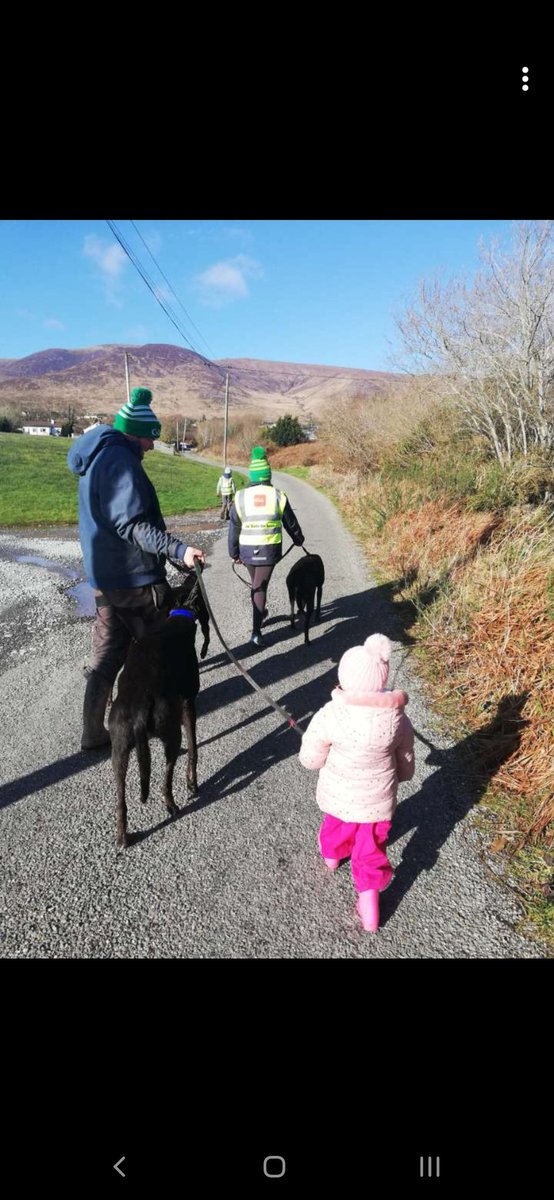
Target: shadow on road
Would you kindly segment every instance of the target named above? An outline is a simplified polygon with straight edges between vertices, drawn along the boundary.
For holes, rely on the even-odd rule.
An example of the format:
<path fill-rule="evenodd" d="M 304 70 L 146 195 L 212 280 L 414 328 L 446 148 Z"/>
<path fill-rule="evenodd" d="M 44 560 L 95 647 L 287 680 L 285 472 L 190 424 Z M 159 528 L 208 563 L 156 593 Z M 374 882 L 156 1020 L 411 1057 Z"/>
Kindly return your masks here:
<path fill-rule="evenodd" d="M 437 768 L 425 781 L 419 791 L 398 805 L 391 832 L 391 842 L 414 830 L 390 888 L 383 894 L 382 921 L 389 919 L 422 870 L 430 871 L 436 862 L 439 851 L 455 826 L 478 801 L 495 771 L 516 749 L 526 722 L 520 715 L 528 693 L 502 698 L 495 716 L 482 728 L 447 750 L 440 750 L 418 734 L 430 751 L 426 762 Z M 327 702 L 337 682 L 337 664 L 347 648 L 360 643 L 372 632 L 380 631 L 409 650 L 414 641 L 409 632 L 414 617 L 411 605 L 391 603 L 398 586 L 389 583 L 331 601 L 322 610 L 321 622 L 328 626 L 322 635 L 316 625 L 312 644 L 305 646 L 301 630 L 292 631 L 286 614 L 280 627 L 276 616 L 266 626 L 266 644 L 283 648 L 281 653 L 264 658 L 264 652 L 252 654 L 249 644 L 233 649 L 260 686 L 268 688 L 273 698 L 286 708 L 304 730 L 315 711 Z M 283 760 L 299 753 L 300 736 L 281 721 L 275 712 L 275 728 L 245 750 L 234 753 L 235 735 L 275 711 L 260 699 L 257 711 L 205 740 L 199 739 L 201 784 L 199 795 L 183 805 L 175 818 L 165 817 L 148 829 L 132 833 L 131 844 L 137 844 L 174 821 L 239 792 Z M 95 754 L 79 752 L 45 766 L 0 787 L 0 809 L 85 770 L 109 756 L 109 749 Z M 217 684 L 202 687 L 207 668 L 229 660 L 222 652 L 201 666 L 201 690 L 197 701 L 200 735 L 203 715 L 252 694 L 248 681 L 235 674 Z M 229 738 L 229 761 L 207 778 L 210 743 L 221 736 Z M 298 673 L 324 661 L 333 664 L 322 674 L 283 693 L 282 683 Z"/>
<path fill-rule="evenodd" d="M 105 760 L 110 754 L 109 745 L 106 749 L 90 752 L 81 751 L 65 758 L 51 763 L 0 787 L 0 810 L 34 793 L 90 768 L 95 763 Z"/>
<path fill-rule="evenodd" d="M 422 871 L 431 871 L 437 862 L 439 851 L 455 827 L 479 801 L 491 779 L 499 768 L 515 751 L 519 745 L 523 729 L 529 723 L 521 714 L 529 693 L 524 692 L 517 695 L 507 695 L 500 700 L 495 716 L 486 724 L 450 748 L 440 750 L 418 734 L 419 743 L 424 742 L 430 751 L 424 762 L 438 768 L 427 777 L 419 791 L 400 803 L 393 820 L 389 845 L 414 829 L 413 834 L 404 851 L 392 883 L 382 896 L 381 924 L 385 924 Z M 418 743 L 416 739 L 416 756 L 418 752 Z"/>
<path fill-rule="evenodd" d="M 394 640 L 409 647 L 413 642 L 405 626 L 413 621 L 413 609 L 391 603 L 397 585 L 387 584 L 334 600 L 322 607 L 320 624 L 333 623 L 322 636 L 316 636 L 309 646 L 304 645 L 302 625 L 291 630 L 288 613 L 281 618 L 274 616 L 263 626 L 267 647 L 282 646 L 284 652 L 264 658 L 264 651 L 253 653 L 250 643 L 230 647 L 261 688 L 268 688 L 272 696 L 305 729 L 316 709 L 329 700 L 331 692 L 337 683 L 337 665 L 342 655 L 350 646 L 361 643 L 372 632 L 384 632 Z M 282 722 L 272 708 L 257 696 L 259 708 L 251 715 L 204 740 L 199 739 L 200 794 L 184 806 L 174 820 L 192 813 L 239 792 L 284 759 L 299 753 L 300 735 Z M 197 699 L 198 731 L 201 736 L 202 716 L 253 695 L 251 685 L 237 673 L 215 684 L 204 686 L 204 679 L 211 669 L 230 662 L 224 651 L 205 660 L 201 667 L 201 689 Z M 235 735 L 271 713 L 275 714 L 275 728 L 247 749 L 234 754 L 232 740 Z M 333 665 L 322 675 L 283 694 L 274 694 L 275 686 L 311 666 L 330 660 Z M 209 762 L 209 745 L 222 737 L 229 738 L 229 761 L 211 776 L 205 777 Z M 166 819 L 147 830 L 132 835 L 132 843 L 138 843 L 170 822 Z"/>
<path fill-rule="evenodd" d="M 408 631 L 414 620 L 414 610 L 410 604 L 391 603 L 400 585 L 389 583 L 331 601 L 322 607 L 320 623 L 313 626 L 314 639 L 305 646 L 302 626 L 298 621 L 294 630 L 290 626 L 287 612 L 282 618 L 272 617 L 264 626 L 263 633 L 267 649 L 283 648 L 283 653 L 266 656 L 265 650 L 252 652 L 252 646 L 248 643 L 230 647 L 238 660 L 244 665 L 259 686 L 269 688 L 312 666 L 329 659 L 336 665 L 348 647 L 362 643 L 371 633 L 381 632 L 408 649 L 416 642 Z M 223 652 L 208 658 L 201 669 L 201 688 L 197 704 L 198 716 L 237 701 L 251 693 L 251 687 L 241 675 L 235 674 L 216 684 L 204 686 L 203 680 L 210 670 L 229 662 L 228 656 Z M 311 713 L 329 698 L 329 691 L 337 682 L 335 670 L 308 685 Z M 310 711 L 304 694 L 303 713 Z M 291 715 L 299 721 L 301 714 L 291 709 Z M 332 625 L 320 634 L 321 625 Z M 224 622 L 220 631 L 225 638 Z"/>

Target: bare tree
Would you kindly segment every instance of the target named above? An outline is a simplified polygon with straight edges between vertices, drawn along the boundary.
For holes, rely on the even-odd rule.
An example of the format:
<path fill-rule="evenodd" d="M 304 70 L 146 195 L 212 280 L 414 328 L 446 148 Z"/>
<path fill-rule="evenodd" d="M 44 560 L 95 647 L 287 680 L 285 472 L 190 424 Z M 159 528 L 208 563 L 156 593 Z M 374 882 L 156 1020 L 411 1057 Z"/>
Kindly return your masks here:
<path fill-rule="evenodd" d="M 421 284 L 418 302 L 397 320 L 404 352 L 413 369 L 439 373 L 445 391 L 461 411 L 467 427 L 484 437 L 501 463 L 511 460 L 515 453 L 526 455 L 535 447 L 550 449 L 554 446 L 554 223 L 548 222 L 521 222 L 514 226 L 511 251 L 503 252 L 498 242 L 480 246 L 482 266 L 471 286 L 457 279 L 442 285 L 437 281 Z"/>
<path fill-rule="evenodd" d="M 260 413 L 254 411 L 242 414 L 240 420 L 237 421 L 236 427 L 232 435 L 236 443 L 237 449 L 242 456 L 247 460 L 249 460 L 252 447 L 260 440 L 262 427 L 264 423 Z"/>
<path fill-rule="evenodd" d="M 224 422 L 222 418 L 211 418 L 203 421 L 198 431 L 198 444 L 201 450 L 208 450 L 222 442 L 223 438 Z"/>
<path fill-rule="evenodd" d="M 319 425 L 319 433 L 321 440 L 329 444 L 333 449 L 335 459 L 342 462 L 343 467 L 355 472 L 364 473 L 375 468 L 376 462 L 376 437 L 378 433 L 378 426 L 373 399 L 363 394 L 356 394 L 351 396 L 337 396 L 328 401 L 323 411 Z"/>

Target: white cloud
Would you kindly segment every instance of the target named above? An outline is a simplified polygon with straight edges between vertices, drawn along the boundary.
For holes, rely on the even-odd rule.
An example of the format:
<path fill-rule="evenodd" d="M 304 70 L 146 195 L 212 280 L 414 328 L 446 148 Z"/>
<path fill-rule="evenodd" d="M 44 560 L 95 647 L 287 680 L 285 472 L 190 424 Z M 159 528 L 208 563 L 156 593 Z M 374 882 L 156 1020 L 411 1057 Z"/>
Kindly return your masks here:
<path fill-rule="evenodd" d="M 46 328 L 59 329 L 61 330 L 65 328 L 64 324 L 56 318 L 48 318 L 43 320 L 43 324 Z"/>
<path fill-rule="evenodd" d="M 99 267 L 102 273 L 110 278 L 116 278 L 120 276 L 126 261 L 125 253 L 119 244 L 112 245 L 93 235 L 85 235 L 83 251 L 86 256 L 91 258 Z"/>
<path fill-rule="evenodd" d="M 127 261 L 127 256 L 119 244 L 112 245 L 94 235 L 86 235 L 84 240 L 83 254 L 94 262 L 99 271 L 100 276 L 105 286 L 105 294 L 107 303 L 119 308 L 123 307 L 123 302 L 119 293 L 120 278 Z"/>
<path fill-rule="evenodd" d="M 260 263 L 243 255 L 238 255 L 233 258 L 222 260 L 207 269 L 195 278 L 195 282 L 199 291 L 201 300 L 204 304 L 219 307 L 227 303 L 247 297 L 250 293 L 247 280 L 263 277 L 263 271 Z"/>

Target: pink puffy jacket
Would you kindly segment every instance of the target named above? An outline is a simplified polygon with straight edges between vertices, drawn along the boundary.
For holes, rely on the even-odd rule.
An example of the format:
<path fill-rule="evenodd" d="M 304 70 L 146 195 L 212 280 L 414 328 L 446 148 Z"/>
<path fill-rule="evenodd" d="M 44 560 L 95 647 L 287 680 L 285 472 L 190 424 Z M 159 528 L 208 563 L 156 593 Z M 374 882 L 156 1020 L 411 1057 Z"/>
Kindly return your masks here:
<path fill-rule="evenodd" d="M 413 728 L 403 709 L 409 699 L 404 691 L 385 691 L 372 693 L 363 699 L 350 697 L 338 686 L 332 693 L 332 699 L 314 715 L 303 737 L 299 756 L 301 764 L 310 769 L 320 769 L 316 795 L 317 803 L 322 810 L 346 822 L 365 823 L 391 820 L 396 806 L 398 782 L 411 779 L 415 769 Z"/>

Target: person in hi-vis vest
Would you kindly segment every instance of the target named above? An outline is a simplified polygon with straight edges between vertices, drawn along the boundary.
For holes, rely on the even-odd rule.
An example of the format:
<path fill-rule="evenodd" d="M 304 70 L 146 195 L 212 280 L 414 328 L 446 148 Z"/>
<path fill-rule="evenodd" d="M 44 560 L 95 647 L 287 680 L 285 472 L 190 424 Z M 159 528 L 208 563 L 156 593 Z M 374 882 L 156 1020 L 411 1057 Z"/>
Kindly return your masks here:
<path fill-rule="evenodd" d="M 231 509 L 228 539 L 228 550 L 232 559 L 245 565 L 250 575 L 253 618 L 252 643 L 257 646 L 263 646 L 261 627 L 267 612 L 265 605 L 268 586 L 274 567 L 282 555 L 282 526 L 298 547 L 305 541 L 302 531 L 285 493 L 271 485 L 271 470 L 263 447 L 253 447 L 249 472 L 250 483 L 247 487 L 238 491 Z"/>
<path fill-rule="evenodd" d="M 220 515 L 220 519 L 229 519 L 230 509 L 231 504 L 236 491 L 235 484 L 232 478 L 232 473 L 231 468 L 226 466 L 217 483 L 216 494 L 221 495 L 222 505 Z"/>

